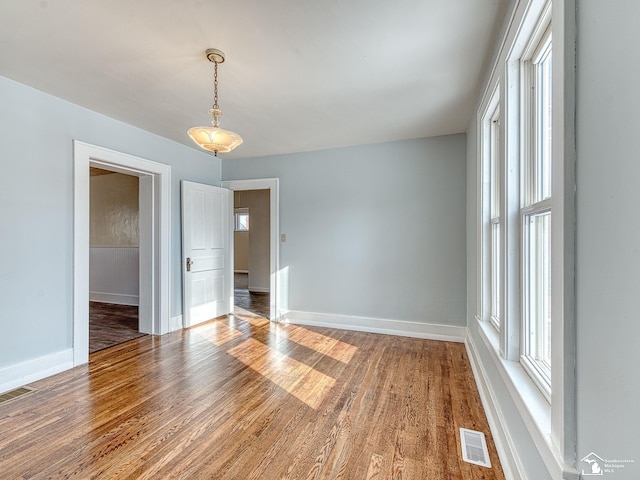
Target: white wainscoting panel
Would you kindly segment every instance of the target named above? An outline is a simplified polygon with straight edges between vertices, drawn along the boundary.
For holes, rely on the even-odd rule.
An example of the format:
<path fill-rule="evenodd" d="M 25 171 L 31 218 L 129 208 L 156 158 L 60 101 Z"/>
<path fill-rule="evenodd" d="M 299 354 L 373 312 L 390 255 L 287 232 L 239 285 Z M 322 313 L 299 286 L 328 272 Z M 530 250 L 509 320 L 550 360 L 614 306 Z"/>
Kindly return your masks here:
<path fill-rule="evenodd" d="M 93 301 L 127 305 L 139 305 L 139 247 L 90 247 L 90 300 Z"/>

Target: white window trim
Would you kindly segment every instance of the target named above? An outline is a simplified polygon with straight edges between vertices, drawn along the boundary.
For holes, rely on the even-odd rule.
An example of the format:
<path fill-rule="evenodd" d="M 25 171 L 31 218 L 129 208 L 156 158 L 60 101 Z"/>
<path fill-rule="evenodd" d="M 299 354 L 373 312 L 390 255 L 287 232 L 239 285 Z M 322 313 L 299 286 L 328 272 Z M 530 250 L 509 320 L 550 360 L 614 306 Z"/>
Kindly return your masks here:
<path fill-rule="evenodd" d="M 492 320 L 491 309 L 492 300 L 491 277 L 491 262 L 492 254 L 491 225 L 495 219 L 491 215 L 491 171 L 490 167 L 491 143 L 491 131 L 495 117 L 500 111 L 500 85 L 496 84 L 493 88 L 490 98 L 485 107 L 479 125 L 479 136 L 480 154 L 478 160 L 478 169 L 480 180 L 479 191 L 480 199 L 478 203 L 479 209 L 479 243 L 480 247 L 479 268 L 479 282 L 478 309 L 480 318 L 484 321 L 490 322 L 497 329 L 497 323 Z M 501 221 L 502 215 L 498 215 L 497 220 Z M 502 312 L 499 312 L 499 318 L 503 317 Z M 502 179 L 502 170 L 498 176 Z M 502 212 L 502 204 L 498 210 Z M 504 184 L 499 180 L 500 187 Z M 502 291 L 499 296 L 503 298 Z M 505 285 L 501 280 L 500 285 Z M 500 233 L 502 237 L 502 227 Z"/>
<path fill-rule="evenodd" d="M 521 335 L 520 342 L 520 363 L 549 403 L 551 403 L 551 381 L 549 373 L 543 371 L 541 367 L 531 358 L 527 355 L 528 327 L 527 323 L 531 320 L 526 318 L 526 311 L 528 308 L 526 301 L 521 301 L 522 310 L 520 316 Z M 521 243 L 520 252 L 521 256 L 520 263 L 523 274 L 521 282 L 523 293 L 529 289 L 528 280 L 530 276 L 527 271 L 525 253 L 529 250 L 526 244 L 528 238 L 525 219 L 530 216 L 548 212 L 551 213 L 552 200 L 548 198 L 540 202 L 522 208 L 520 214 L 521 236 Z M 550 369 L 553 371 L 553 364 Z M 551 218 L 553 221 L 553 214 Z"/>
<path fill-rule="evenodd" d="M 532 95 L 532 60 L 538 55 L 542 45 L 550 40 L 552 25 L 552 5 L 550 0 L 538 10 L 530 10 L 525 18 L 529 23 L 528 28 L 521 28 L 516 37 L 521 42 L 520 47 L 511 51 L 507 61 L 511 66 L 506 82 L 511 89 L 520 92 L 520 98 L 513 101 L 511 106 L 519 104 L 520 110 L 512 109 L 507 111 L 506 126 L 510 136 L 519 136 L 519 159 L 510 163 L 518 163 L 523 170 L 518 184 L 520 200 L 517 217 L 512 217 L 518 224 L 520 278 L 518 282 L 519 312 L 508 320 L 512 327 L 516 326 L 520 333 L 519 337 L 511 337 L 506 341 L 513 342 L 510 352 L 518 351 L 517 357 L 523 369 L 530 377 L 532 382 L 550 404 L 552 388 L 550 380 L 526 354 L 528 323 L 525 311 L 527 307 L 524 295 L 528 288 L 525 252 L 527 252 L 526 226 L 525 221 L 526 217 L 552 210 L 552 199 L 548 198 L 535 202 L 532 193 L 536 187 L 537 178 L 533 173 L 537 145 L 534 136 L 533 114 L 534 110 Z M 552 289 L 552 297 L 557 294 Z M 519 161 L 524 158 L 524 165 Z M 552 356 L 552 372 L 554 360 Z M 517 70 L 519 75 L 513 75 Z M 515 354 L 510 359 L 515 360 Z"/>
<path fill-rule="evenodd" d="M 504 193 L 502 187 L 503 167 L 503 156 L 501 151 L 500 118 L 500 92 L 498 87 L 495 93 L 496 98 L 490 103 L 495 106 L 485 126 L 488 136 L 488 152 L 486 159 L 489 163 L 490 179 L 489 188 L 490 194 L 489 213 L 490 263 L 489 287 L 490 291 L 490 310 L 489 320 L 496 330 L 500 332 L 502 314 L 501 307 L 503 300 L 503 259 L 504 255 L 503 250 L 502 217 Z M 494 246 L 493 229 L 497 224 L 498 230 L 498 242 L 497 283 L 498 311 L 495 316 L 493 307 L 495 291 L 494 278 L 495 244 Z M 493 178 L 492 172 L 493 168 L 497 168 L 497 178 Z M 495 201 L 497 201 L 497 212 L 493 213 Z M 497 189 L 497 194 L 494 199 L 494 194 Z"/>
<path fill-rule="evenodd" d="M 553 478 L 579 479 L 576 463 L 575 370 L 575 245 L 575 144 L 572 140 L 575 136 L 575 0 L 553 0 L 552 7 L 543 0 L 519 0 L 516 4 L 494 64 L 478 111 L 477 132 L 477 196 L 477 290 L 476 319 L 479 333 L 491 356 L 540 454 Z M 496 88 L 507 77 L 501 95 L 503 152 L 505 165 L 504 182 L 506 208 L 503 212 L 503 252 L 509 252 L 509 242 L 520 242 L 519 213 L 520 188 L 510 189 L 509 185 L 519 182 L 519 170 L 510 162 L 520 154 L 520 141 L 504 134 L 509 118 L 519 118 L 520 101 L 518 88 L 512 89 L 509 85 L 519 84 L 520 70 L 519 62 L 536 26 L 547 10 L 551 13 L 553 42 L 552 183 L 552 278 L 552 337 L 552 389 L 551 404 L 547 401 L 519 362 L 520 338 L 518 326 L 509 324 L 505 319 L 520 314 L 520 306 L 516 300 L 519 295 L 519 276 L 520 262 L 511 260 L 504 267 L 502 331 L 498 332 L 487 322 L 486 309 L 486 220 L 482 206 L 486 204 L 485 174 L 482 163 L 484 146 L 482 122 Z"/>
<path fill-rule="evenodd" d="M 558 473 L 569 469 L 559 459 L 559 453 L 554 445 L 552 433 L 552 411 L 549 403 L 540 390 L 525 370 L 520 362 L 505 359 L 497 347 L 499 341 L 498 334 L 491 325 L 477 318 L 480 336 L 483 342 L 490 353 L 491 358 L 505 385 L 522 419 L 549 471 Z M 553 478 L 564 478 L 562 474 L 553 476 Z"/>
<path fill-rule="evenodd" d="M 531 198 L 531 192 L 537 191 L 538 187 L 537 183 L 538 177 L 532 174 L 536 160 L 538 145 L 532 135 L 538 117 L 534 118 L 535 108 L 533 104 L 537 98 L 531 98 L 533 95 L 532 90 L 534 83 L 532 79 L 534 71 L 534 66 L 547 48 L 551 41 L 552 34 L 551 21 L 551 11 L 544 13 L 523 55 L 524 60 L 520 61 L 521 67 L 520 81 L 522 101 L 521 131 L 522 147 L 521 155 L 525 160 L 525 166 L 520 187 L 521 195 L 521 205 L 531 207 L 546 200 L 542 199 L 537 202 Z"/>

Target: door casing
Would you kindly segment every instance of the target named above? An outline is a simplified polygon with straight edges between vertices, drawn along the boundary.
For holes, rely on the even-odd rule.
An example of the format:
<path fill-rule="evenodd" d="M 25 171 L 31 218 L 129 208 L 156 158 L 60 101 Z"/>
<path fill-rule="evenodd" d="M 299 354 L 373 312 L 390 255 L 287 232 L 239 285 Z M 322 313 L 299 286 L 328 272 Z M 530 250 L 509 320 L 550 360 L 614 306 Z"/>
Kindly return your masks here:
<path fill-rule="evenodd" d="M 152 334 L 161 334 L 169 332 L 170 226 L 170 166 L 74 140 L 74 222 L 73 313 L 73 366 L 88 363 L 89 332 L 89 167 L 93 166 L 117 172 L 140 177 L 140 224 L 140 261 L 139 265 L 140 285 L 140 331 Z"/>
<path fill-rule="evenodd" d="M 270 320 L 274 321 L 278 321 L 283 313 L 281 310 L 286 287 L 281 277 L 283 277 L 280 271 L 279 260 L 280 231 L 279 220 L 279 178 L 265 178 L 263 179 L 229 180 L 221 181 L 221 187 L 227 188 L 233 191 L 248 190 L 269 190 L 270 194 Z M 233 202 L 231 202 L 231 208 L 230 214 L 233 218 Z"/>

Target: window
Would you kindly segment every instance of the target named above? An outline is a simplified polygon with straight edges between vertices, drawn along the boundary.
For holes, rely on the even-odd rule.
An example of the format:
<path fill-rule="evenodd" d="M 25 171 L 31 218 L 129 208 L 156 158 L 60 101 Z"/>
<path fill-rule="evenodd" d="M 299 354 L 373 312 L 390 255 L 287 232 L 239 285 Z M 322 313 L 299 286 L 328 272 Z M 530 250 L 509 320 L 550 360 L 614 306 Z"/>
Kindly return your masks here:
<path fill-rule="evenodd" d="M 560 0 L 525 0 L 516 3 L 477 114 L 477 279 L 476 302 L 477 334 L 492 362 L 487 364 L 481 358 L 478 363 L 497 369 L 536 447 L 553 478 L 563 478 L 562 466 L 576 451 L 575 402 L 575 190 L 575 151 L 573 142 L 575 133 L 575 37 L 574 10 Z M 488 384 L 493 384 L 492 375 L 484 375 Z M 493 119 L 499 121 L 492 133 Z"/>
<path fill-rule="evenodd" d="M 550 233 L 551 211 L 546 211 L 525 215 L 523 257 L 524 255 L 524 308 L 525 334 L 523 338 L 523 356 L 529 368 L 533 367 L 537 374 L 542 375 L 546 383 L 550 385 L 551 355 L 551 332 L 550 299 L 551 295 L 550 242 Z"/>
<path fill-rule="evenodd" d="M 523 97 L 522 111 L 524 115 L 522 122 L 524 140 L 520 166 L 521 176 L 521 204 L 520 213 L 522 248 L 522 290 L 521 295 L 522 317 L 521 340 L 521 363 L 546 396 L 550 398 L 551 386 L 551 183 L 551 116 L 552 112 L 551 91 L 552 72 L 551 67 L 552 53 L 551 30 L 548 26 L 543 34 L 531 43 L 522 61 Z"/>
<path fill-rule="evenodd" d="M 482 272 L 481 315 L 483 320 L 492 325 L 499 333 L 501 326 L 501 315 L 503 292 L 503 245 L 502 236 L 503 218 L 502 214 L 503 200 L 502 178 L 504 169 L 500 135 L 500 86 L 496 85 L 482 116 L 481 131 L 481 167 L 483 181 L 482 186 L 482 201 L 480 205 L 482 224 Z"/>
<path fill-rule="evenodd" d="M 498 104 L 491 116 L 488 126 L 488 150 L 487 154 L 489 163 L 490 195 L 489 205 L 490 215 L 490 286 L 490 320 L 496 329 L 500 330 L 501 278 L 501 244 L 500 237 L 501 215 L 501 202 L 502 196 L 500 192 L 500 174 L 502 166 L 500 151 L 500 112 Z"/>
<path fill-rule="evenodd" d="M 234 212 L 235 231 L 249 231 L 249 213 L 247 208 L 237 208 Z"/>
<path fill-rule="evenodd" d="M 482 116 L 481 131 L 481 141 L 480 168 L 482 180 L 482 200 L 479 205 L 482 230 L 482 260 L 481 264 L 482 276 L 481 289 L 479 293 L 481 318 L 500 332 L 503 303 L 502 299 L 504 282 L 503 278 L 504 250 L 503 234 L 503 198 L 502 191 L 504 168 L 500 132 L 500 84 L 493 86 L 493 91 L 485 108 Z"/>
<path fill-rule="evenodd" d="M 509 88 L 501 91 L 499 80 L 486 100 L 481 122 L 482 218 L 481 318 L 498 332 L 494 347 L 508 361 L 518 362 L 549 401 L 551 392 L 552 348 L 551 292 L 552 208 L 552 50 L 550 4 L 546 4 L 538 18 L 530 23 L 530 29 L 520 41 L 520 51 L 512 57 L 507 70 Z M 500 94 L 506 95 L 503 105 Z"/>

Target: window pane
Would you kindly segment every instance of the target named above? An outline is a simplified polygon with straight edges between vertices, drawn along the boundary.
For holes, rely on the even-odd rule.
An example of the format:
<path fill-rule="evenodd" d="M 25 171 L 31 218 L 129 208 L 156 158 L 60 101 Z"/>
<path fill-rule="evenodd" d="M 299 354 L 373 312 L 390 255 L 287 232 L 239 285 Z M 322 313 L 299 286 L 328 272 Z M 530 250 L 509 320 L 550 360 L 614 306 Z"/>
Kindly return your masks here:
<path fill-rule="evenodd" d="M 551 115 L 552 113 L 552 87 L 551 83 L 552 77 L 552 63 L 551 44 L 535 66 L 536 100 L 535 110 L 536 124 L 536 165 L 535 169 L 536 183 L 535 202 L 551 197 L 551 151 L 552 129 Z"/>
<path fill-rule="evenodd" d="M 526 116 L 524 126 L 529 133 L 525 137 L 527 154 L 522 159 L 522 192 L 523 208 L 521 217 L 522 227 L 522 295 L 521 356 L 522 364 L 548 399 L 551 391 L 551 229 L 552 139 L 552 45 L 550 26 L 536 44 L 530 46 L 531 56 L 523 60 L 524 77 L 531 86 L 532 95 L 524 95 L 523 111 Z"/>
<path fill-rule="evenodd" d="M 543 377 L 550 381 L 551 355 L 551 260 L 550 252 L 551 244 L 551 212 L 545 212 L 525 216 L 525 273 L 526 277 L 525 286 L 525 319 L 526 333 L 524 354 L 536 365 Z"/>
<path fill-rule="evenodd" d="M 491 224 L 491 322 L 498 328 L 500 325 L 500 224 L 496 222 Z"/>
<path fill-rule="evenodd" d="M 489 125 L 489 148 L 488 155 L 490 174 L 490 233 L 491 237 L 490 244 L 490 282 L 489 286 L 490 294 L 490 321 L 495 328 L 500 329 L 500 293 L 501 289 L 500 260 L 501 256 L 500 235 L 500 207 L 501 199 L 500 176 L 501 171 L 500 142 L 499 134 L 500 128 L 500 112 L 498 106 L 493 113 Z"/>
<path fill-rule="evenodd" d="M 495 117 L 491 123 L 489 145 L 490 150 L 489 154 L 490 160 L 490 189 L 491 193 L 490 202 L 490 215 L 492 219 L 500 216 L 499 210 L 500 206 L 499 202 L 500 198 L 500 164 L 499 141 L 499 120 Z"/>
<path fill-rule="evenodd" d="M 249 229 L 249 217 L 248 213 L 236 213 L 235 216 L 236 221 L 235 230 L 238 231 L 248 231 Z"/>

